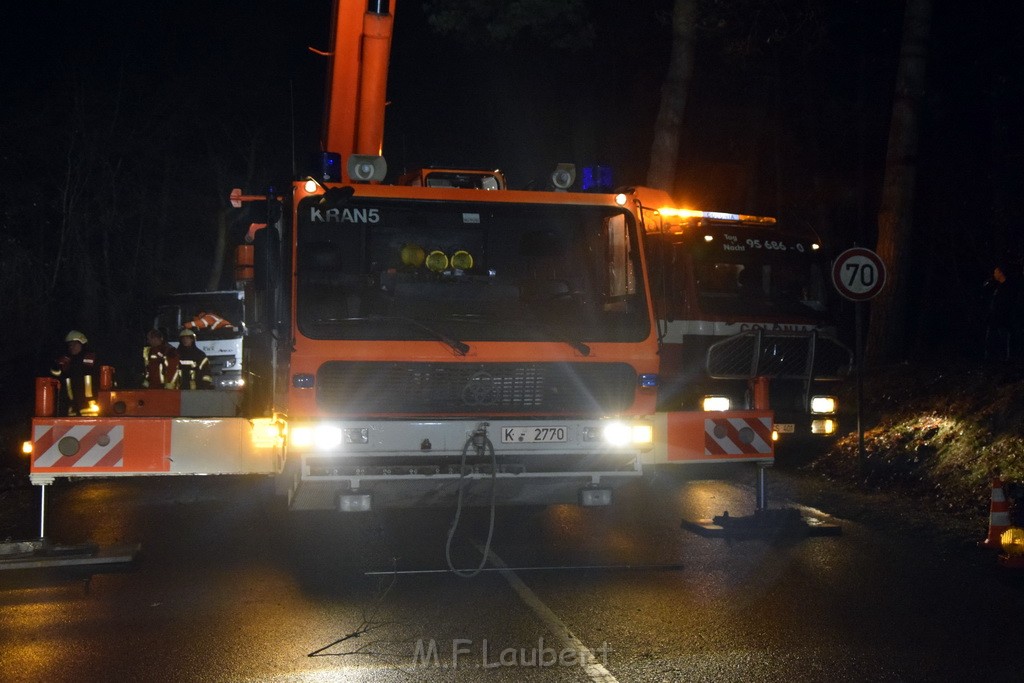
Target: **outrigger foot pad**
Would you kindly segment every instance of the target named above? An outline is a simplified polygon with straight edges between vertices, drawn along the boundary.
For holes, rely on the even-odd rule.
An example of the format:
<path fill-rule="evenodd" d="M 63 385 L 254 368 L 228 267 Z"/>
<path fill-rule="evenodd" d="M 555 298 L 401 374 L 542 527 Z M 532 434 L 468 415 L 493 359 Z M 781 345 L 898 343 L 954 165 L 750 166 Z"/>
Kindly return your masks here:
<path fill-rule="evenodd" d="M 0 570 L 30 569 L 81 566 L 88 565 L 105 565 L 127 563 L 134 561 L 141 549 L 139 544 L 106 547 L 102 548 L 92 543 L 73 545 L 52 545 L 45 538 L 36 540 L 8 542 L 0 543 Z"/>
<path fill-rule="evenodd" d="M 790 537 L 831 536 L 841 535 L 842 530 L 839 525 L 812 517 L 803 516 L 800 510 L 795 508 L 756 510 L 753 515 L 740 517 L 730 516 L 728 511 L 709 520 L 705 519 L 693 521 L 684 519 L 681 523 L 681 527 L 703 536 L 714 538 L 748 538 L 785 536 Z"/>

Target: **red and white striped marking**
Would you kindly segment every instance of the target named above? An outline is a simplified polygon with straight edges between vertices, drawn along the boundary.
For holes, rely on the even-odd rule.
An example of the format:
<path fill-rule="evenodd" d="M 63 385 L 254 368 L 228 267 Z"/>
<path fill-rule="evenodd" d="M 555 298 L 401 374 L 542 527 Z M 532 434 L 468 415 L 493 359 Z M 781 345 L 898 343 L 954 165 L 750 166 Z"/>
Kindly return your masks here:
<path fill-rule="evenodd" d="M 706 418 L 704 424 L 704 454 L 709 456 L 767 454 L 772 452 L 772 419 L 767 417 L 761 418 Z"/>
<path fill-rule="evenodd" d="M 91 425 L 85 424 L 69 425 L 36 425 L 33 439 L 35 456 L 32 465 L 33 469 L 58 467 L 91 468 L 124 468 L 124 426 L 110 423 Z"/>
<path fill-rule="evenodd" d="M 52 481 L 53 477 L 131 476 L 157 474 L 223 474 L 278 473 L 283 460 L 280 446 L 266 447 L 255 444 L 252 437 L 254 428 L 248 419 L 239 417 L 222 418 L 130 417 L 119 418 L 70 417 L 66 418 L 34 418 L 33 423 L 33 451 L 30 475 L 33 481 Z"/>
<path fill-rule="evenodd" d="M 766 409 L 722 412 L 684 411 L 658 412 L 653 417 L 655 439 L 653 449 L 642 457 L 645 464 L 672 463 L 754 462 L 765 462 L 774 460 L 774 442 L 771 437 L 774 420 L 774 414 Z"/>

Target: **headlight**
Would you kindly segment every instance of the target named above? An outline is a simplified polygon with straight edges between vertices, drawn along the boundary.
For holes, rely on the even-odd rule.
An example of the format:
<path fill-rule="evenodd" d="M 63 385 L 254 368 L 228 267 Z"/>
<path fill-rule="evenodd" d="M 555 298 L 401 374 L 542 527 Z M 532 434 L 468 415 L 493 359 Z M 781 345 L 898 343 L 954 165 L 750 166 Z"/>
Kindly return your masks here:
<path fill-rule="evenodd" d="M 726 411 L 731 409 L 731 400 L 726 396 L 705 396 L 702 401 L 702 409 L 705 411 Z"/>
<path fill-rule="evenodd" d="M 313 432 L 313 446 L 319 450 L 329 450 L 339 447 L 342 443 L 343 434 L 341 429 L 337 427 L 329 425 L 318 425 Z"/>
<path fill-rule="evenodd" d="M 311 427 L 307 426 L 292 426 L 289 431 L 289 440 L 291 445 L 296 448 L 308 448 L 312 445 L 313 431 Z"/>
<path fill-rule="evenodd" d="M 837 401 L 835 397 L 829 396 L 812 396 L 810 403 L 810 412 L 813 414 L 832 414 L 836 412 L 837 406 Z"/>
<path fill-rule="evenodd" d="M 300 449 L 314 448 L 318 450 L 329 450 L 336 449 L 341 446 L 343 439 L 343 433 L 341 428 L 333 425 L 323 424 L 319 425 L 306 425 L 292 427 L 289 432 L 290 444 L 294 447 Z"/>
<path fill-rule="evenodd" d="M 602 433 L 603 438 L 605 442 L 613 446 L 626 446 L 630 441 L 631 431 L 628 424 L 618 422 L 613 422 L 604 426 Z"/>
<path fill-rule="evenodd" d="M 811 426 L 812 434 L 825 435 L 830 435 L 835 433 L 836 429 L 836 424 L 834 420 L 830 419 L 821 419 L 819 420 L 813 420 Z"/>
<path fill-rule="evenodd" d="M 653 428 L 650 424 L 642 423 L 629 423 L 617 421 L 611 421 L 602 428 L 602 436 L 605 443 L 617 447 L 636 446 L 640 447 L 649 446 L 653 443 Z"/>
<path fill-rule="evenodd" d="M 632 440 L 633 444 L 641 447 L 653 445 L 653 426 L 649 424 L 634 424 L 632 427 Z"/>

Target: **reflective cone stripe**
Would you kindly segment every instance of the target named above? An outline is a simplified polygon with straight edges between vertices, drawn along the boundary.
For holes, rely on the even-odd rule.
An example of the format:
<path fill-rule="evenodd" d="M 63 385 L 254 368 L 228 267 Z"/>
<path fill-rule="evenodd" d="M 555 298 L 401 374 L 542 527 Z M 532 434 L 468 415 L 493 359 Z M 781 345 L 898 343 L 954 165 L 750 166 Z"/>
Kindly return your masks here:
<path fill-rule="evenodd" d="M 981 547 L 997 549 L 1001 549 L 1001 534 L 1010 527 L 1009 504 L 1004 491 L 1003 482 L 1000 477 L 994 477 L 991 484 L 989 528 L 987 536 L 981 543 Z"/>
<path fill-rule="evenodd" d="M 772 452 L 771 438 L 772 418 L 706 418 L 705 423 L 705 455 L 733 455 L 764 454 Z"/>

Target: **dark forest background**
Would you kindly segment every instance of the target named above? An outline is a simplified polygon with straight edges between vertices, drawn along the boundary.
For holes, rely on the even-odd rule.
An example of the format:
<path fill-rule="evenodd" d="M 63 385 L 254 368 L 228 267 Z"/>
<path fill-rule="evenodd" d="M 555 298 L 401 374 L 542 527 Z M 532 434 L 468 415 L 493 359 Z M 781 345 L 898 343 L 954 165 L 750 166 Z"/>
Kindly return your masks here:
<path fill-rule="evenodd" d="M 325 61 L 306 48 L 327 49 L 331 0 L 142 3 L 41 1 L 20 5 L 5 18 L 0 89 L 0 258 L 0 378 L 20 406 L 31 404 L 31 375 L 43 371 L 69 328 L 84 330 L 106 358 L 130 366 L 142 344 L 150 298 L 156 293 L 230 287 L 230 253 L 253 217 L 227 203 L 233 186 L 255 194 L 305 174 L 320 137 Z M 883 0 L 742 2 L 701 0 L 693 78 L 688 94 L 674 197 L 692 207 L 771 215 L 819 234 L 832 255 L 852 245 L 873 246 L 902 27 L 903 3 Z M 401 0 L 397 8 L 384 153 L 393 174 L 418 165 L 462 164 L 502 168 L 516 188 L 544 179 L 557 162 L 611 164 L 619 184 L 641 184 L 646 174 L 654 123 L 669 53 L 672 0 L 580 2 L 593 37 L 587 45 L 567 44 L 537 30 L 500 42 L 463 40 L 430 28 L 431 4 Z M 973 354 L 983 334 L 982 284 L 996 262 L 1024 258 L 1019 199 L 1024 195 L 1020 113 L 1024 98 L 1019 17 L 1011 2 L 934 3 L 908 270 L 911 322 L 901 345 L 907 357 Z M 837 301 L 841 319 L 850 321 L 853 304 Z"/>

